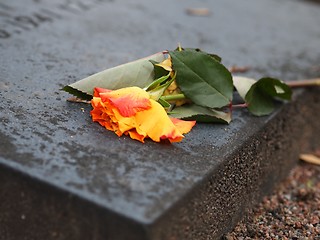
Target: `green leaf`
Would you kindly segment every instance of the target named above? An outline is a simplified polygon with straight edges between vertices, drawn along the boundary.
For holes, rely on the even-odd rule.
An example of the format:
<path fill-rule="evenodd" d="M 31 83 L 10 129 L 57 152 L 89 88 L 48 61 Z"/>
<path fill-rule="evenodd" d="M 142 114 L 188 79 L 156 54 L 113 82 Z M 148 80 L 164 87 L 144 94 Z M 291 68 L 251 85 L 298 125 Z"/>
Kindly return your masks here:
<path fill-rule="evenodd" d="M 158 101 L 165 109 L 169 109 L 171 106 L 171 104 L 165 100 L 161 98 L 159 98 Z"/>
<path fill-rule="evenodd" d="M 107 69 L 64 87 L 63 90 L 64 90 L 76 96 L 86 100 L 90 99 L 93 94 L 93 89 L 96 87 L 104 88 L 113 90 L 122 88 L 127 87 L 135 86 L 143 88 L 149 84 L 154 80 L 153 66 L 150 60 L 161 62 L 165 59 L 165 55 L 161 52 L 151 56 L 131 62 L 117 66 L 113 68 Z"/>
<path fill-rule="evenodd" d="M 185 105 L 178 107 L 175 108 L 173 113 L 170 113 L 170 116 L 186 120 L 195 120 L 199 122 L 205 122 L 210 123 L 208 122 L 223 123 L 230 123 L 231 121 L 231 114 L 216 110 L 204 107 L 199 106 L 194 104 L 187 104 L 189 105 Z"/>
<path fill-rule="evenodd" d="M 207 53 L 198 48 L 179 48 L 179 47 L 174 50 L 176 51 L 190 51 L 201 52 L 206 54 L 210 56 L 216 60 L 216 61 L 221 62 L 222 60 L 223 59 L 219 56 L 215 54 L 209 53 Z"/>
<path fill-rule="evenodd" d="M 233 82 L 234 86 L 239 94 L 242 98 L 244 100 L 247 93 L 250 89 L 253 84 L 257 82 L 255 79 L 247 78 L 248 77 L 233 76 Z"/>
<path fill-rule="evenodd" d="M 170 76 L 170 72 L 169 74 L 162 76 L 156 79 L 143 89 L 145 89 L 147 91 L 153 90 L 154 89 L 165 83 L 169 78 Z"/>
<path fill-rule="evenodd" d="M 175 74 L 173 78 L 169 78 L 170 76 L 170 72 L 167 76 L 159 77 L 161 78 L 157 79 L 149 85 L 146 89 L 146 90 L 149 94 L 151 98 L 157 101 L 158 101 L 165 91 L 175 79 Z"/>
<path fill-rule="evenodd" d="M 227 105 L 232 101 L 233 88 L 232 77 L 230 73 L 223 65 L 207 54 L 205 53 L 192 50 L 184 50 L 180 51 L 168 51 L 172 59 L 173 68 L 177 73 L 176 80 L 179 87 L 186 96 L 189 99 L 194 103 L 201 106 L 213 108 L 219 108 Z"/>
<path fill-rule="evenodd" d="M 252 85 L 250 89 L 247 93 L 245 97 L 246 102 L 248 105 L 248 110 L 253 114 L 257 116 L 261 116 L 270 114 L 274 109 L 274 99 L 289 100 L 291 99 L 292 92 L 290 87 L 281 81 L 277 79 L 271 78 L 262 78 Z"/>
<path fill-rule="evenodd" d="M 61 90 L 63 90 L 73 95 L 82 100 L 90 100 L 92 99 L 92 95 L 90 94 L 85 93 L 74 88 L 69 85 L 68 86 L 64 86 Z"/>

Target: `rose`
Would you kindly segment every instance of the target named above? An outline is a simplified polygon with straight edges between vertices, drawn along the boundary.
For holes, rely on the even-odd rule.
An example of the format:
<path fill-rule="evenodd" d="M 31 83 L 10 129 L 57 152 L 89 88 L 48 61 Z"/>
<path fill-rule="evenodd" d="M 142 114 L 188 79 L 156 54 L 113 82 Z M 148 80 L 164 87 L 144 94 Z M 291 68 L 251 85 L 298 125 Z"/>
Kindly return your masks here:
<path fill-rule="evenodd" d="M 91 113 L 93 121 L 98 122 L 107 129 L 115 132 L 118 136 L 127 135 L 134 139 L 144 142 L 144 139 L 148 137 L 154 141 L 159 142 L 163 139 L 167 139 L 171 142 L 179 142 L 184 138 L 183 134 L 189 132 L 195 124 L 195 121 L 186 121 L 170 118 L 169 117 L 163 107 L 156 101 L 150 98 L 149 94 L 143 89 L 136 87 L 129 87 L 116 90 L 111 90 L 99 88 L 94 88 L 94 96 L 91 102 L 93 109 Z"/>

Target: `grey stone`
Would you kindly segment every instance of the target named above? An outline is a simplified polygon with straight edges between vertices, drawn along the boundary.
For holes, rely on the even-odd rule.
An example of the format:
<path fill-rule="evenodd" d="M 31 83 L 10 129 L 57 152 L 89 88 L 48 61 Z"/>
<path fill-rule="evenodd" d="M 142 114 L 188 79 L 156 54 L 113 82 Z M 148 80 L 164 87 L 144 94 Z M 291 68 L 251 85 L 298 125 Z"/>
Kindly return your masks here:
<path fill-rule="evenodd" d="M 319 141 L 319 89 L 295 91 L 294 102 L 279 106 L 275 113 L 267 117 L 255 118 L 244 110 L 234 111 L 232 124 L 228 125 L 198 124 L 181 143 L 173 144 L 147 142 L 143 144 L 124 137 L 119 138 L 91 121 L 89 113 L 91 106 L 66 102 L 69 95 L 59 90 L 64 86 L 101 70 L 167 49 L 174 49 L 179 42 L 186 47 L 197 47 L 220 55 L 225 65 L 251 66 L 251 70 L 246 75 L 252 77 L 270 76 L 285 79 L 295 79 L 319 76 L 320 48 L 320 29 L 316 23 L 320 22 L 319 4 L 295 0 L 201 1 L 143 0 L 139 1 L 85 0 L 34 1 L 28 0 L 17 0 L 0 4 L 0 49 L 1 53 L 0 76 L 0 239 L 110 239 L 114 240 L 205 239 L 215 239 L 231 229 L 249 207 L 265 194 L 270 192 L 275 184 L 284 177 L 296 162 L 299 151 L 313 149 Z M 211 14 L 207 16 L 192 16 L 185 10 L 197 7 L 209 8 Z"/>

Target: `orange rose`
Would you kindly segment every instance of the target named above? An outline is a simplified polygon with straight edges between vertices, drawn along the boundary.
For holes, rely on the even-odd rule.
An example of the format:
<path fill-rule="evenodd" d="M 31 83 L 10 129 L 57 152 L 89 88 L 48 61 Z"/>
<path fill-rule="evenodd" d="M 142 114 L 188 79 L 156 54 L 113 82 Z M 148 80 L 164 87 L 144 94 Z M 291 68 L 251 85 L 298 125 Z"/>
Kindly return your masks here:
<path fill-rule="evenodd" d="M 94 96 L 91 102 L 93 109 L 91 112 L 92 120 L 98 122 L 107 129 L 115 132 L 119 136 L 128 135 L 133 139 L 143 142 L 146 137 L 150 138 L 154 141 L 158 142 L 162 139 L 167 139 L 171 142 L 178 142 L 182 140 L 184 136 L 182 134 L 189 132 L 195 124 L 195 121 L 185 121 L 177 119 L 169 118 L 163 107 L 157 102 L 149 97 L 148 93 L 142 89 L 137 87 L 129 87 L 116 90 L 111 90 L 99 88 L 95 88 L 94 92 Z"/>

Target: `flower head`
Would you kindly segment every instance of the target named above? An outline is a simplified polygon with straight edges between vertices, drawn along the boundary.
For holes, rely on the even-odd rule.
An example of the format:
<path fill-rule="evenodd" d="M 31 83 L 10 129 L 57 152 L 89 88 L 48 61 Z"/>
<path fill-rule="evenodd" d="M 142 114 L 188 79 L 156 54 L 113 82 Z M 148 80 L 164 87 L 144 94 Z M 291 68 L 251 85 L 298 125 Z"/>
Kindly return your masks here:
<path fill-rule="evenodd" d="M 163 107 L 156 101 L 150 98 L 149 94 L 143 89 L 136 87 L 128 87 L 112 91 L 112 90 L 99 88 L 95 88 L 94 92 L 94 96 L 91 102 L 93 109 L 91 112 L 92 120 L 98 122 L 107 129 L 115 132 L 118 136 L 127 135 L 134 139 L 144 142 L 144 139 L 148 137 L 154 141 L 159 142 L 163 139 L 167 139 L 171 142 L 178 142 L 182 140 L 184 136 L 182 134 L 189 132 L 195 124 L 195 121 L 185 121 L 177 119 L 170 119 Z"/>

